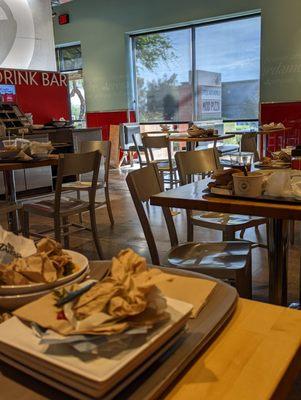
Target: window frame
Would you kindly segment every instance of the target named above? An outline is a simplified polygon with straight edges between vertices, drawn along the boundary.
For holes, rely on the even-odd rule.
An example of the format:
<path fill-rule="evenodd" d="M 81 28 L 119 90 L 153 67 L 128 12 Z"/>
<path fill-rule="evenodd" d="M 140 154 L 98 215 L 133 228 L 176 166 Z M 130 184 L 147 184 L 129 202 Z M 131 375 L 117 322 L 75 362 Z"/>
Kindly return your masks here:
<path fill-rule="evenodd" d="M 55 51 L 56 51 L 57 65 L 58 72 L 65 74 L 68 78 L 68 94 L 69 93 L 69 80 L 69 75 L 77 73 L 81 73 L 82 78 L 83 80 L 83 58 L 82 61 L 82 68 L 78 68 L 62 70 L 60 68 L 60 59 L 61 49 L 64 49 L 72 47 L 79 46 L 81 50 L 81 43 L 79 42 L 71 42 L 73 43 L 69 43 L 58 45 L 56 46 Z M 73 119 L 71 118 L 71 122 L 74 123 L 82 123 L 86 126 L 87 120 L 86 115 L 84 119 Z M 70 112 L 71 117 L 72 117 L 71 108 L 72 110 L 71 99 L 70 94 L 69 94 L 68 95 L 68 97 Z"/>
<path fill-rule="evenodd" d="M 152 29 L 129 33 L 128 36 L 130 43 L 130 57 L 131 61 L 130 72 L 130 80 L 131 82 L 133 103 L 137 121 L 143 125 L 147 125 L 164 123 L 166 121 L 156 121 L 140 122 L 139 107 L 139 97 L 137 85 L 136 60 L 135 43 L 135 38 L 152 34 L 176 31 L 186 29 L 190 29 L 191 43 L 192 81 L 192 121 L 196 121 L 198 113 L 197 107 L 198 101 L 198 95 L 196 75 L 196 29 L 208 25 L 215 25 L 221 23 L 253 18 L 260 17 L 260 24 L 262 23 L 261 10 L 255 10 L 248 12 L 228 16 L 214 18 L 209 20 L 199 21 L 192 23 L 185 23 L 170 27 L 164 27 L 160 29 Z M 223 122 L 254 122 L 259 120 L 260 93 L 259 92 L 258 119 L 235 119 L 223 120 Z M 171 123 L 176 124 L 187 123 L 187 121 L 174 121 Z M 259 76 L 259 83 L 261 80 L 261 69 L 260 67 Z M 260 56 L 261 54 L 261 42 L 260 44 Z"/>

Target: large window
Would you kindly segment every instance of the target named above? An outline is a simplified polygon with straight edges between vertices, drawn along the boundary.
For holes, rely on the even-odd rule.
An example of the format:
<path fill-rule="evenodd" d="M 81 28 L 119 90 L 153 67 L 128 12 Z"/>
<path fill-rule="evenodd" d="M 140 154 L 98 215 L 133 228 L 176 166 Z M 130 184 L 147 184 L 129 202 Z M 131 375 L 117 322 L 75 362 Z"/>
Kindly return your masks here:
<path fill-rule="evenodd" d="M 82 60 L 81 47 L 79 43 L 75 45 L 65 46 L 61 46 L 56 49 L 57 63 L 59 71 L 68 74 L 69 90 L 69 94 L 72 120 L 73 124 L 77 127 L 86 127 L 86 105 L 84 87 L 83 81 L 82 64 Z"/>
<path fill-rule="evenodd" d="M 256 15 L 200 25 L 196 25 L 186 28 L 132 36 L 134 60 L 133 70 L 134 74 L 137 110 L 140 122 L 154 122 L 161 121 L 178 122 L 195 120 L 200 121 L 221 120 L 236 121 L 257 120 L 259 110 L 260 48 L 260 16 Z"/>

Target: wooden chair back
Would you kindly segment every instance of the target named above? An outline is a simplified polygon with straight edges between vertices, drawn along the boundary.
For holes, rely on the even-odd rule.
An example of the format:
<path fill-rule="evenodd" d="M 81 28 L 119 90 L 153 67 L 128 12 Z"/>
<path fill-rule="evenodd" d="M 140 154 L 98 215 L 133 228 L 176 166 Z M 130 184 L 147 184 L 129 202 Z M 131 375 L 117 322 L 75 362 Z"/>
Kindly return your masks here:
<path fill-rule="evenodd" d="M 56 182 L 55 199 L 55 213 L 59 213 L 60 208 L 61 196 L 62 192 L 63 178 L 67 176 L 80 175 L 92 172 L 93 173 L 91 185 L 91 189 L 89 191 L 89 200 L 91 204 L 95 203 L 95 199 L 98 181 L 99 170 L 101 159 L 101 154 L 98 150 L 86 153 L 80 153 L 60 154 L 59 156 L 57 174 Z"/>
<path fill-rule="evenodd" d="M 141 133 L 136 133 L 132 135 L 133 142 L 135 146 L 138 157 L 139 162 L 140 166 L 141 169 L 144 164 L 145 166 L 145 162 L 143 162 L 142 156 L 142 152 L 144 152 L 144 148 L 143 146 Z"/>
<path fill-rule="evenodd" d="M 180 182 L 182 186 L 190 182 L 193 175 L 198 175 L 200 174 L 205 175 L 210 174 L 215 171 L 221 168 L 219 163 L 219 159 L 218 154 L 216 148 L 211 148 L 207 149 L 195 151 L 182 152 L 178 152 L 175 154 L 175 158 L 179 174 Z"/>
<path fill-rule="evenodd" d="M 98 150 L 101 153 L 103 162 L 104 162 L 104 170 L 102 174 L 101 178 L 105 183 L 107 186 L 109 182 L 109 180 L 110 158 L 111 154 L 111 142 L 109 141 L 86 141 L 81 143 L 80 150 L 81 153 L 86 153 L 96 151 Z"/>
<path fill-rule="evenodd" d="M 145 152 L 146 160 L 148 164 L 154 161 L 155 161 L 153 150 L 164 149 L 168 150 L 167 151 L 169 166 L 170 170 L 172 170 L 172 158 L 170 142 L 169 141 L 167 135 L 161 135 L 152 136 L 148 133 L 149 134 L 144 134 L 142 137 L 142 141 Z"/>
<path fill-rule="evenodd" d="M 249 132 L 251 133 L 246 133 L 241 136 L 241 143 L 240 147 L 242 152 L 250 152 L 254 154 L 254 157 L 253 161 L 256 162 L 260 159 L 257 147 L 257 134 L 255 133 Z"/>
<path fill-rule="evenodd" d="M 140 221 L 149 249 L 153 265 L 160 265 L 160 261 L 158 251 L 149 220 L 144 207 L 144 203 L 149 201 L 150 197 L 163 191 L 163 183 L 157 167 L 155 164 L 151 164 L 146 167 L 129 173 L 127 176 L 126 181 Z M 172 247 L 178 245 L 178 239 L 172 216 L 169 208 L 165 207 L 161 207 L 163 212 L 168 231 L 171 245 Z"/>

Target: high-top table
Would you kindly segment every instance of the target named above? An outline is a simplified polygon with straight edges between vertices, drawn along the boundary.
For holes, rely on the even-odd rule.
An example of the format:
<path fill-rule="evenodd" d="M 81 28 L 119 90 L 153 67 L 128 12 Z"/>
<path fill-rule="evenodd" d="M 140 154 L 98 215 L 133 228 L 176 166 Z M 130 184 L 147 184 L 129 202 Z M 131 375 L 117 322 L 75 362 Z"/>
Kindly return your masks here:
<path fill-rule="evenodd" d="M 204 193 L 210 179 L 205 179 L 164 192 L 151 197 L 150 203 L 153 205 L 194 210 L 221 212 L 227 213 L 259 216 L 269 218 L 269 292 L 270 302 L 276 304 L 287 305 L 287 272 L 288 250 L 288 220 L 301 220 L 301 203 L 288 203 L 279 201 L 271 202 L 248 199 L 239 199 L 228 197 L 215 196 Z"/>
<path fill-rule="evenodd" d="M 32 168 L 36 168 L 48 166 L 57 165 L 58 163 L 58 155 L 50 155 L 46 158 L 21 162 L 12 161 L 12 162 L 0 162 L 0 172 L 3 172 L 5 187 L 5 193 L 7 200 L 13 203 L 17 202 L 16 188 L 14 176 L 14 171 Z M 18 229 L 18 224 L 17 217 L 15 213 L 11 213 L 9 217 L 11 221 L 12 229 L 17 232 Z"/>

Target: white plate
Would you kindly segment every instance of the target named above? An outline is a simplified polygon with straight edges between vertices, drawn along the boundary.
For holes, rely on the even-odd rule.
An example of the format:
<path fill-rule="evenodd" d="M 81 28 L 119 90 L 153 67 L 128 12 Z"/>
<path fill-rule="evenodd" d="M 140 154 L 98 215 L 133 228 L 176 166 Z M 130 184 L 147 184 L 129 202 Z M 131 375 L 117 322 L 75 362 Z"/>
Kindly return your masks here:
<path fill-rule="evenodd" d="M 94 397 L 103 395 L 115 386 L 119 382 L 137 368 L 150 356 L 159 349 L 178 332 L 184 327 L 189 318 L 190 313 L 193 305 L 172 299 L 167 298 L 168 306 L 168 310 L 171 316 L 171 319 L 152 333 L 147 342 L 128 349 L 110 358 L 100 357 L 89 359 L 89 362 L 84 361 L 79 358 L 77 353 L 71 350 L 69 346 L 61 346 L 56 348 L 56 351 L 47 352 L 47 346 L 39 344 L 39 340 L 34 334 L 32 330 L 15 317 L 5 322 L 0 325 L 0 351 L 34 370 L 41 371 L 43 367 L 43 374 L 75 389 Z"/>
<path fill-rule="evenodd" d="M 79 268 L 75 272 L 67 276 L 63 277 L 52 283 L 34 283 L 26 285 L 0 285 L 0 296 L 7 295 L 30 294 L 28 293 L 34 294 L 34 293 L 52 289 L 65 284 L 72 281 L 83 273 L 87 268 L 89 263 L 87 258 L 83 255 L 77 252 L 69 250 L 64 250 L 64 252 L 68 254 L 72 258 L 72 262 Z"/>
<path fill-rule="evenodd" d="M 89 272 L 89 267 L 87 266 L 82 272 L 81 274 L 76 277 L 71 281 L 63 283 L 55 288 L 39 291 L 33 293 L 29 293 L 13 295 L 8 295 L 0 296 L 0 308 L 5 311 L 12 311 L 38 299 L 39 298 L 46 295 L 52 291 L 52 290 L 73 284 L 79 283 L 85 279 Z"/>

